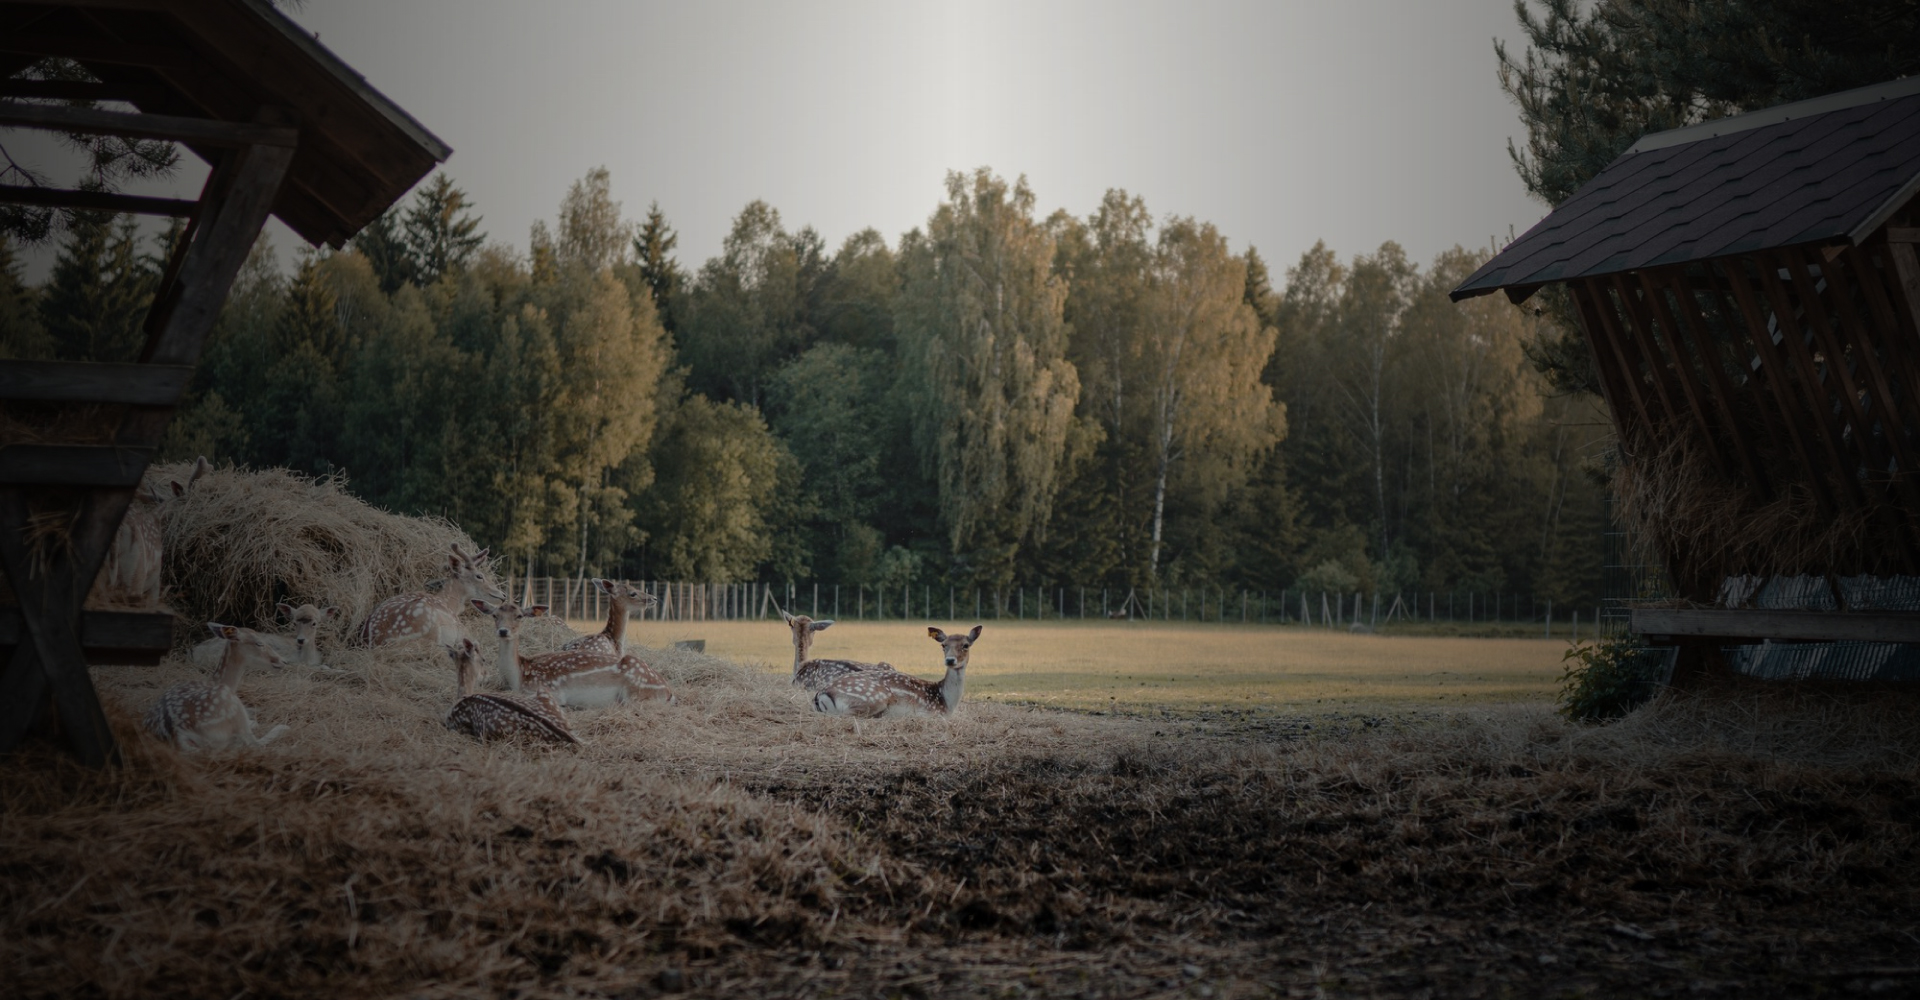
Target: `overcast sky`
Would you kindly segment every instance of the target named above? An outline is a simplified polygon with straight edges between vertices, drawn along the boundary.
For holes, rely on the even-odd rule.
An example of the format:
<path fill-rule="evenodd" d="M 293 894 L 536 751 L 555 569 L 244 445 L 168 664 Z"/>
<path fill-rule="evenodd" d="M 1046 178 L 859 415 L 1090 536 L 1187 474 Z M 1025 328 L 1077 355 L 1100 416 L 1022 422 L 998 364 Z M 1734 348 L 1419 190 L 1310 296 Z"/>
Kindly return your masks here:
<path fill-rule="evenodd" d="M 680 235 L 679 256 L 689 271 L 717 252 L 734 214 L 755 197 L 776 207 L 790 230 L 812 224 L 831 247 L 869 225 L 893 241 L 937 207 L 946 172 L 986 165 L 1008 178 L 1027 176 L 1043 215 L 1059 207 L 1084 217 L 1113 186 L 1143 196 L 1155 216 L 1189 215 L 1217 224 L 1237 249 L 1254 244 L 1280 273 L 1318 238 L 1346 257 L 1394 239 L 1422 262 L 1455 243 L 1478 247 L 1529 227 L 1546 209 L 1527 197 L 1506 156 L 1507 139 L 1523 134 L 1514 109 L 1497 85 L 1492 38 L 1517 39 L 1510 0 L 1374 0 L 1150 3 L 662 2 L 559 0 L 309 0 L 293 17 L 456 150 L 445 168 L 474 199 L 490 237 L 525 250 L 530 223 L 553 214 L 570 181 L 603 164 L 630 219 L 656 200 Z"/>

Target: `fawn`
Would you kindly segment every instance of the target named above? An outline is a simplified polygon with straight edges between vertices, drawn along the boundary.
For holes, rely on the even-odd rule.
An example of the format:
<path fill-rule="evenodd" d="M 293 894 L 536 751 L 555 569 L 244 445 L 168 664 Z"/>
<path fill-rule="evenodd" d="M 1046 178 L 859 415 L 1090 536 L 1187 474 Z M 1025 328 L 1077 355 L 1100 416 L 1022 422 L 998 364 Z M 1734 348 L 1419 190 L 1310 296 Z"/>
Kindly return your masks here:
<path fill-rule="evenodd" d="M 529 698 L 478 691 L 479 676 L 478 651 L 471 639 L 463 637 L 459 645 L 449 645 L 445 648 L 457 667 L 457 699 L 444 721 L 449 729 L 469 734 L 484 742 L 523 736 L 546 742 L 581 744 L 581 740 L 573 734 L 557 702 L 548 690 L 540 689 Z"/>
<path fill-rule="evenodd" d="M 323 662 L 317 648 L 317 628 L 321 623 L 340 617 L 339 609 L 331 607 L 322 609 L 310 603 L 295 607 L 283 602 L 276 605 L 276 610 L 293 624 L 293 634 L 288 635 L 260 632 L 260 638 L 289 665 L 338 672 Z M 225 648 L 224 640 L 216 638 L 202 641 L 193 648 L 191 656 L 194 663 L 210 670 L 216 666 Z"/>
<path fill-rule="evenodd" d="M 259 664 L 282 669 L 284 662 L 256 631 L 209 621 L 208 628 L 226 644 L 218 675 L 213 679 L 177 684 L 164 692 L 145 718 L 145 727 L 157 737 L 171 741 L 181 750 L 200 748 L 222 749 L 232 745 L 251 747 L 268 743 L 288 731 L 286 726 L 278 725 L 257 740 L 253 733 L 254 719 L 237 695 L 237 688 L 248 667 Z"/>
<path fill-rule="evenodd" d="M 500 682 L 510 690 L 551 688 L 559 703 L 571 708 L 586 708 L 661 698 L 674 700 L 662 674 L 632 654 L 619 654 L 587 649 L 568 649 L 532 657 L 519 655 L 517 634 L 520 618 L 543 616 L 549 609 L 539 604 L 523 610 L 510 600 L 496 606 L 474 599 L 471 606 L 494 619 L 500 641 L 498 668 Z"/>

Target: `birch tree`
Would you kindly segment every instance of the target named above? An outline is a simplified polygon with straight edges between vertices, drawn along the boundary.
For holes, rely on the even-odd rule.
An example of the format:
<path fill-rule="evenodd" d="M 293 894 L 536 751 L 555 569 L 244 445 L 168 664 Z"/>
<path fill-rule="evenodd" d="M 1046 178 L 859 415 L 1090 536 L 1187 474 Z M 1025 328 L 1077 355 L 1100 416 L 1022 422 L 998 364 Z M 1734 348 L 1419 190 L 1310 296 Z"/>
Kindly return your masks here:
<path fill-rule="evenodd" d="M 938 485 L 939 507 L 951 550 L 967 561 L 970 576 L 988 583 L 1009 583 L 1020 547 L 1043 536 L 1057 491 L 1080 388 L 1078 373 L 1066 356 L 1067 328 L 1062 314 L 1067 288 L 1052 272 L 1053 238 L 1033 217 L 1034 196 L 1023 178 L 1011 185 L 983 167 L 971 174 L 949 173 L 946 200 L 929 218 L 925 233 L 913 232 L 904 239 L 901 254 L 904 285 L 896 323 L 904 367 L 917 399 L 913 419 L 916 442 Z"/>

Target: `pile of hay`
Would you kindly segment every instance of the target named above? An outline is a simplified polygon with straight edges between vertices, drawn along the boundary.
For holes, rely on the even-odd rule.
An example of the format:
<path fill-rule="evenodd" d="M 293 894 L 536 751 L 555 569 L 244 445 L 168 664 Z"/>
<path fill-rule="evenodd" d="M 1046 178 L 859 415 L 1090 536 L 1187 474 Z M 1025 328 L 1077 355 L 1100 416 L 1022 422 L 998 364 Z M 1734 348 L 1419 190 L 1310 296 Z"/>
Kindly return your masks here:
<path fill-rule="evenodd" d="M 327 625 L 337 636 L 360 622 L 376 603 L 396 594 L 421 589 L 429 580 L 444 576 L 450 546 L 458 544 L 471 553 L 479 549 L 457 526 L 441 518 L 402 516 L 378 509 L 350 493 L 342 476 L 312 478 L 284 469 L 253 471 L 228 468 L 208 472 L 183 496 L 164 501 L 159 510 L 165 537 L 165 574 L 169 605 L 188 622 L 194 639 L 202 638 L 200 624 L 212 619 L 251 627 L 274 621 L 277 601 L 339 608 L 342 616 Z M 168 482 L 190 479 L 190 464 L 152 468 L 147 479 L 169 497 Z"/>

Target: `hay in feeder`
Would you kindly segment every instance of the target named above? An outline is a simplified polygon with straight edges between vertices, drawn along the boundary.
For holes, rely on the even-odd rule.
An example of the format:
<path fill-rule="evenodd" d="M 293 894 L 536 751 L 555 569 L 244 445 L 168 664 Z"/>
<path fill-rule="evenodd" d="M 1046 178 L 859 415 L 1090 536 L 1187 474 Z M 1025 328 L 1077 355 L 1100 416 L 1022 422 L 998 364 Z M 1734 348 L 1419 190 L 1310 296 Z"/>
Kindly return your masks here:
<path fill-rule="evenodd" d="M 335 640 L 380 601 L 395 594 L 423 588 L 429 580 L 444 575 L 450 546 L 457 544 L 470 553 L 480 548 L 456 526 L 443 518 L 403 516 L 382 510 L 348 492 L 344 476 L 309 477 L 284 469 L 254 470 L 220 469 L 206 475 L 181 497 L 165 501 L 160 510 L 165 533 L 165 571 L 170 605 L 189 622 L 215 620 L 253 625 L 273 621 L 278 600 L 338 608 L 342 615 L 322 628 Z M 188 481 L 191 465 L 158 466 L 149 474 L 149 482 Z"/>

